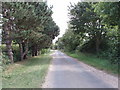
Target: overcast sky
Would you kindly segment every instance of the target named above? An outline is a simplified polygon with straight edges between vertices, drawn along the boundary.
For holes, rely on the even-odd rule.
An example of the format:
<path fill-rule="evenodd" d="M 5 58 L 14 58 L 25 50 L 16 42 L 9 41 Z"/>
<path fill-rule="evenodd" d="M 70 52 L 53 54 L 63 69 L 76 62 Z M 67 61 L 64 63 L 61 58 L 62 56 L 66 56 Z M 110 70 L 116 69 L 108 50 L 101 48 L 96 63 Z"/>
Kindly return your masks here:
<path fill-rule="evenodd" d="M 59 26 L 60 30 L 60 35 L 56 38 L 54 38 L 56 39 L 52 41 L 55 42 L 56 41 L 58 37 L 60 37 L 64 34 L 66 29 L 67 29 L 67 22 L 69 21 L 68 14 L 68 7 L 66 7 L 70 5 L 70 1 L 72 3 L 76 3 L 81 0 L 47 0 L 47 2 L 48 6 L 53 5 L 53 10 L 52 8 L 53 12 L 53 15 L 52 16 L 57 25 Z"/>

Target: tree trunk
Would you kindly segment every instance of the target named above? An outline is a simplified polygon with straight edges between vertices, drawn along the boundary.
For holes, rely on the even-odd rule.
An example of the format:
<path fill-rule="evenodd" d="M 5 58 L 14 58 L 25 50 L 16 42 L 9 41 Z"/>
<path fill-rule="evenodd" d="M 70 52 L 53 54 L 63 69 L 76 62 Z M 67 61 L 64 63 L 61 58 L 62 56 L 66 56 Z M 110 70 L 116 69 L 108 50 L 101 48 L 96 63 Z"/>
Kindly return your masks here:
<path fill-rule="evenodd" d="M 99 53 L 100 41 L 98 37 L 96 37 L 96 53 Z"/>
<path fill-rule="evenodd" d="M 38 51 L 36 49 L 35 54 L 35 56 L 38 56 Z"/>
<path fill-rule="evenodd" d="M 35 56 L 34 51 L 35 53 L 33 46 L 32 48 L 32 56 Z"/>
<path fill-rule="evenodd" d="M 24 42 L 20 43 L 22 42 L 19 43 L 20 50 L 21 60 L 27 59 L 28 47 L 28 42 L 26 43 L 22 43 Z"/>
<path fill-rule="evenodd" d="M 118 51 L 117 49 L 117 55 L 119 59 L 120 57 L 120 25 L 118 25 L 118 39 L 117 37 L 118 41 L 117 47 Z"/>
<path fill-rule="evenodd" d="M 7 8 L 7 4 L 6 6 L 4 2 L 2 5 L 2 9 L 3 13 L 2 11 L 3 18 L 7 19 L 7 21 L 5 21 L 3 25 L 3 29 L 5 36 L 5 42 L 7 51 L 8 57 L 13 65 L 14 62 L 13 58 L 12 45 L 12 39 L 10 33 L 11 35 L 11 31 L 12 23 L 11 17 L 9 13 L 10 13 L 10 10 L 8 6 Z"/>
<path fill-rule="evenodd" d="M 35 51 L 35 46 L 33 44 L 32 49 L 32 56 L 37 56 L 35 55 L 36 49 Z"/>
<path fill-rule="evenodd" d="M 19 44 L 20 52 L 20 59 L 23 60 L 22 54 L 23 56 L 23 49 L 21 41 Z"/>
<path fill-rule="evenodd" d="M 6 47 L 8 56 L 12 64 L 14 63 L 13 59 L 12 46 L 12 40 L 10 36 L 10 32 L 8 23 L 7 22 L 4 26 L 5 38 Z"/>
<path fill-rule="evenodd" d="M 36 57 L 38 55 L 38 51 L 36 46 L 35 48 L 35 55 Z"/>

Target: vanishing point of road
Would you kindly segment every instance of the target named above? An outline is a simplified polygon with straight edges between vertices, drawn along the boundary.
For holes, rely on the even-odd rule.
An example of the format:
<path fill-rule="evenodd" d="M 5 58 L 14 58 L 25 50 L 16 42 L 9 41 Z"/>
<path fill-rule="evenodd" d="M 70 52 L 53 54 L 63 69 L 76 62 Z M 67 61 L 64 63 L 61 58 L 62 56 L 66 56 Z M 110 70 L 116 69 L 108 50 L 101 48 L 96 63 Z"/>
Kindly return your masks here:
<path fill-rule="evenodd" d="M 117 85 L 118 87 L 117 79 L 118 81 L 117 77 L 112 76 L 103 72 L 92 67 L 77 60 L 68 56 L 60 51 L 56 50 L 52 54 L 53 59 L 49 68 L 48 73 L 45 79 L 45 82 L 44 82 L 42 87 L 45 88 L 118 88 Z"/>

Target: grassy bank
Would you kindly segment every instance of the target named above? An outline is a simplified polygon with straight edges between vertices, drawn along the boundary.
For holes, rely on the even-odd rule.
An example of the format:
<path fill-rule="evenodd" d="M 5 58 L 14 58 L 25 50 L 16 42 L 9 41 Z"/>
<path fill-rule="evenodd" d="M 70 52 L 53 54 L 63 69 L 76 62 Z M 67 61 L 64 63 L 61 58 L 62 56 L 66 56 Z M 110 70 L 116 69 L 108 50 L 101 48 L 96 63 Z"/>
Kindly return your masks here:
<path fill-rule="evenodd" d="M 78 60 L 90 65 L 97 68 L 101 70 L 104 70 L 108 72 L 109 73 L 116 74 L 117 76 L 118 72 L 118 65 L 112 64 L 109 62 L 109 60 L 104 59 L 96 57 L 95 55 L 87 54 L 79 53 L 75 53 L 65 52 L 66 54 L 74 58 L 77 58 Z"/>
<path fill-rule="evenodd" d="M 47 54 L 45 55 L 37 56 L 21 62 L 16 63 L 13 65 L 9 66 L 9 68 L 3 72 L 2 79 L 2 87 L 5 88 L 37 88 L 41 87 L 42 83 L 44 80 L 46 73 L 48 69 L 48 67 L 50 63 L 51 57 Z"/>

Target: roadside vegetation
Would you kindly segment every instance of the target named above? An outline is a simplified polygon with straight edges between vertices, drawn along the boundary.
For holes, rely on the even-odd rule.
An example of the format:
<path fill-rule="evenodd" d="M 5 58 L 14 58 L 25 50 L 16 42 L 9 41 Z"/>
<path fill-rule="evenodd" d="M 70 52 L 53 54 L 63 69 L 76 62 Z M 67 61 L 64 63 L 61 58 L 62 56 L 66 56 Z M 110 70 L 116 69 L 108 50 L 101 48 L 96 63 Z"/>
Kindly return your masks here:
<path fill-rule="evenodd" d="M 10 63 L 12 64 L 17 61 L 21 61 L 25 60 L 29 57 L 36 56 L 40 55 L 42 50 L 44 49 L 48 49 L 51 45 L 54 38 L 59 35 L 59 28 L 53 20 L 52 15 L 52 7 L 49 7 L 46 2 L 3 2 L 2 5 L 2 22 L 2 44 L 0 47 L 2 48 L 2 56 L 9 59 L 1 59 L 4 60 L 8 60 L 8 62 L 2 60 L 3 64 Z"/>
<path fill-rule="evenodd" d="M 109 61 L 109 60 L 103 58 L 99 58 L 95 55 L 91 54 L 86 53 L 88 54 L 82 53 L 77 53 L 73 52 L 75 53 L 65 52 L 66 54 L 74 58 L 78 59 L 78 60 L 90 65 L 97 68 L 98 69 L 106 71 L 107 73 L 111 73 L 115 75 L 120 74 L 118 71 L 118 65 L 114 64 L 112 66 L 110 62 Z"/>
<path fill-rule="evenodd" d="M 82 60 L 87 63 L 94 66 L 99 68 L 102 69 L 116 73 L 118 73 L 118 66 L 120 63 L 120 11 L 119 13 L 120 8 L 119 6 L 120 2 L 98 2 L 94 3 L 88 2 L 79 2 L 76 4 L 70 5 L 69 8 L 69 16 L 70 20 L 68 23 L 68 28 L 63 36 L 64 37 L 59 38 L 57 42 L 56 43 L 55 48 L 57 45 L 57 48 L 66 52 L 71 56 L 80 59 L 78 60 Z M 91 57 L 94 56 L 96 57 Z M 77 55 L 76 53 L 77 51 Z"/>
<path fill-rule="evenodd" d="M 49 65 L 51 60 L 51 56 L 49 54 L 51 53 L 46 53 L 48 54 L 44 54 L 39 56 L 32 57 L 26 60 L 15 63 L 12 65 L 7 66 L 6 70 L 3 71 L 2 76 L 2 88 L 40 88 L 42 84 L 44 81 L 44 79 L 46 75 L 48 68 Z"/>
<path fill-rule="evenodd" d="M 2 41 L 0 41 L 0 65 L 2 66 L 2 70 L 1 71 L 3 72 L 2 77 L 2 84 L 3 88 L 39 88 L 45 76 L 51 58 L 48 54 L 44 55 L 42 55 L 48 52 L 50 47 L 51 47 L 52 41 L 55 37 L 59 35 L 59 28 L 54 21 L 52 17 L 53 12 L 51 6 L 48 6 L 46 2 L 2 2 L 2 12 L 0 13 L 1 17 L 0 23 L 2 26 L 0 25 L 0 27 L 2 31 L 2 35 L 0 35 L 1 38 L 2 36 Z"/>

